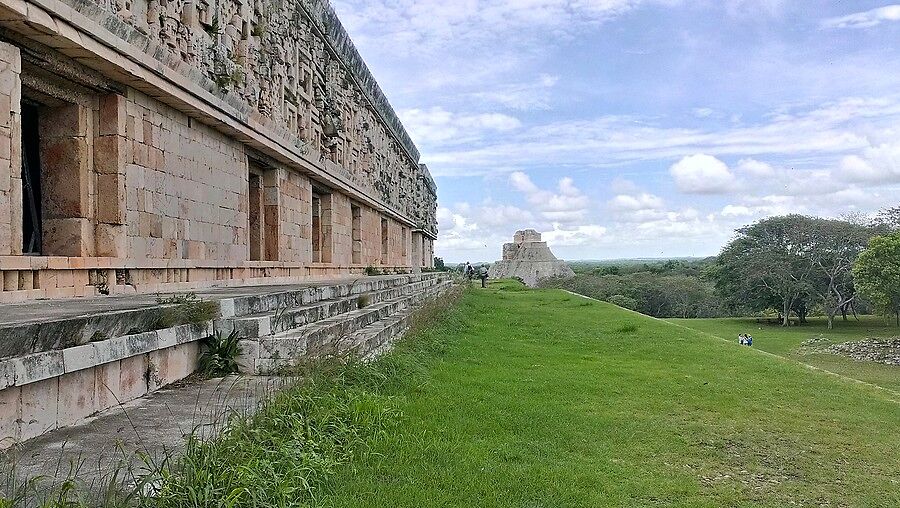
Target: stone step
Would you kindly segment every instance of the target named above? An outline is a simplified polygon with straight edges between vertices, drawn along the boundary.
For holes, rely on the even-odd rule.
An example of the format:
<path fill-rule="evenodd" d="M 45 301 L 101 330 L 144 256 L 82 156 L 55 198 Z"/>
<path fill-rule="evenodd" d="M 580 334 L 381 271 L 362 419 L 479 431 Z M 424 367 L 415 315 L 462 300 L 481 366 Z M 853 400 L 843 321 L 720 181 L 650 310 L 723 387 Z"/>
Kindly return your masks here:
<path fill-rule="evenodd" d="M 305 306 L 322 301 L 343 298 L 406 285 L 424 280 L 435 279 L 444 280 L 448 275 L 440 273 L 426 273 L 387 277 L 365 277 L 341 283 L 307 287 L 285 291 L 251 295 L 224 301 L 222 311 L 224 317 L 246 316 L 263 314 L 276 311 L 280 309 L 288 309 Z"/>
<path fill-rule="evenodd" d="M 432 299 L 446 291 L 452 283 L 448 281 L 443 281 L 424 290 L 375 304 L 331 317 L 290 330 L 255 339 L 242 340 L 243 355 L 240 360 L 241 371 L 247 373 L 275 373 L 284 368 L 297 365 L 300 360 L 335 354 L 341 354 L 359 349 L 363 352 L 368 351 L 369 347 L 357 348 L 362 345 L 361 340 L 367 343 L 371 340 L 362 330 L 377 330 L 375 324 L 381 322 L 390 323 L 390 319 L 408 312 L 428 300 Z"/>
<path fill-rule="evenodd" d="M 257 338 L 294 329 L 359 309 L 360 298 L 366 297 L 368 306 L 422 291 L 426 291 L 443 281 L 437 278 L 429 278 L 420 281 L 351 296 L 319 301 L 315 303 L 289 308 L 283 308 L 253 315 L 222 320 L 216 324 L 216 329 L 222 333 L 229 333 L 236 329 L 242 338 Z"/>

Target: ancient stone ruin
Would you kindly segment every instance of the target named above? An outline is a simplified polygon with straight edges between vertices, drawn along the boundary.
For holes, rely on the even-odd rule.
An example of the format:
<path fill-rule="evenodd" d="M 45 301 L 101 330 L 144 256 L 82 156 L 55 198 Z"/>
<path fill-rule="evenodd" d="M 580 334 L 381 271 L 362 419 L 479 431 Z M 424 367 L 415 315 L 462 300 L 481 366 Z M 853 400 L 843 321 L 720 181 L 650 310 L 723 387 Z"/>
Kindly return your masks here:
<path fill-rule="evenodd" d="M 0 0 L 0 242 L 1 302 L 243 284 L 267 284 L 362 272 L 368 265 L 391 272 L 430 267 L 436 235 L 436 187 L 418 151 L 326 0 L 117 0 L 64 0 L 57 2 Z"/>
<path fill-rule="evenodd" d="M 541 241 L 541 234 L 534 230 L 524 230 L 515 233 L 514 242 L 503 244 L 503 259 L 493 264 L 489 273 L 489 278 L 519 278 L 528 286 L 535 286 L 539 280 L 547 278 L 562 277 L 566 278 L 575 276 L 573 270 L 563 261 L 558 260 L 551 251 L 546 242 Z"/>
<path fill-rule="evenodd" d="M 0 0 L 0 340 L 0 448 L 64 427 L 186 377 L 198 367 L 199 341 L 215 332 L 239 331 L 245 343 L 241 367 L 246 373 L 264 373 L 319 352 L 352 348 L 361 354 L 381 347 L 403 330 L 413 308 L 447 289 L 443 277 L 429 273 L 437 231 L 435 183 L 415 146 L 327 0 Z M 156 301 L 153 292 L 192 292 L 216 304 L 215 313 L 188 323 L 170 317 L 180 303 Z"/>

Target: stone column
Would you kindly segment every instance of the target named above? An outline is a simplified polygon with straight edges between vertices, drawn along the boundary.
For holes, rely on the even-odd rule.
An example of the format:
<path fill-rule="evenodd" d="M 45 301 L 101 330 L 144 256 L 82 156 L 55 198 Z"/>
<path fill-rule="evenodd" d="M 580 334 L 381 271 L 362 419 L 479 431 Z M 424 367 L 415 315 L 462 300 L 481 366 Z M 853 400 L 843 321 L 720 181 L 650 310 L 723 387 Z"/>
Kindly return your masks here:
<path fill-rule="evenodd" d="M 277 261 L 282 259 L 281 252 L 282 245 L 281 238 L 281 202 L 283 177 L 281 169 L 271 169 L 265 173 L 263 178 L 264 192 L 264 259 L 270 261 Z"/>
<path fill-rule="evenodd" d="M 412 251 L 411 266 L 414 268 L 421 268 L 423 265 L 424 256 L 423 247 L 423 236 L 421 232 L 416 231 L 412 233 Z"/>
<path fill-rule="evenodd" d="M 22 253 L 22 220 L 23 207 L 21 173 L 22 164 L 21 159 L 22 140 L 21 135 L 21 62 L 19 48 L 0 41 L 0 255 L 17 255 Z"/>
<path fill-rule="evenodd" d="M 114 93 L 101 98 L 96 135 L 93 140 L 94 146 L 94 168 L 97 175 L 97 223 L 95 227 L 96 256 L 126 258 L 126 179 L 125 175 L 127 142 L 125 135 L 126 111 L 126 98 Z"/>
<path fill-rule="evenodd" d="M 93 172 L 89 165 L 90 160 L 88 139 L 90 109 L 78 104 L 67 104 L 52 108 L 42 108 L 39 119 L 40 139 L 42 207 L 43 225 L 43 246 L 42 251 L 45 255 L 79 257 L 89 257 L 95 254 L 94 230 L 91 218 L 90 179 Z"/>

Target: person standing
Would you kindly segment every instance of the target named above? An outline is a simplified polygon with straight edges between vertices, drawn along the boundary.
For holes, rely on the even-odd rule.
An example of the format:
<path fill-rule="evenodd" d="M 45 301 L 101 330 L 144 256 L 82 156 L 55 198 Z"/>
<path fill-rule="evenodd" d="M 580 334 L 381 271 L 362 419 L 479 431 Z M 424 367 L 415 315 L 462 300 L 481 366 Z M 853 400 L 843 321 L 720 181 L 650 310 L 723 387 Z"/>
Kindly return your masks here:
<path fill-rule="evenodd" d="M 488 270 L 486 266 L 482 265 L 479 270 L 479 278 L 481 279 L 482 287 L 482 288 L 486 288 L 486 281 L 488 277 Z"/>

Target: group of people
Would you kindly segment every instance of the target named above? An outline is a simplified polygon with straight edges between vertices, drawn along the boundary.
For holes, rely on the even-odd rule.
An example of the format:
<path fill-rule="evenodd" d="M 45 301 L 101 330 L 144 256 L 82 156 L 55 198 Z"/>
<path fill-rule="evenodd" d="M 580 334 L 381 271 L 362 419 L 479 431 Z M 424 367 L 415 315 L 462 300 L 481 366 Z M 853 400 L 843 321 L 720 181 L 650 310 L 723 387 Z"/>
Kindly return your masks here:
<path fill-rule="evenodd" d="M 743 346 L 752 346 L 753 341 L 753 337 L 750 334 L 742 333 L 740 334 L 739 335 L 739 344 Z"/>
<path fill-rule="evenodd" d="M 482 288 L 486 288 L 486 281 L 488 277 L 488 269 L 483 265 L 476 271 L 474 267 L 468 262 L 466 262 L 464 273 L 467 279 L 471 280 L 476 277 L 481 278 Z"/>

